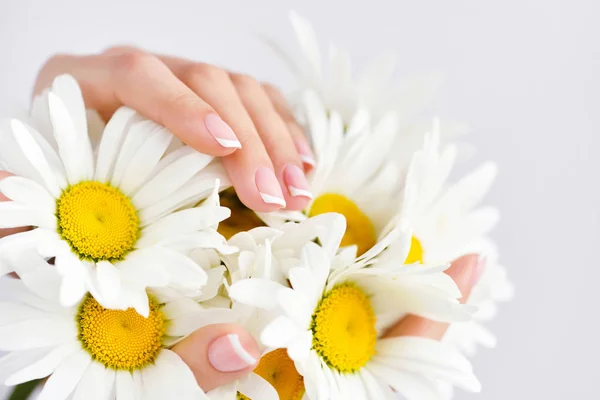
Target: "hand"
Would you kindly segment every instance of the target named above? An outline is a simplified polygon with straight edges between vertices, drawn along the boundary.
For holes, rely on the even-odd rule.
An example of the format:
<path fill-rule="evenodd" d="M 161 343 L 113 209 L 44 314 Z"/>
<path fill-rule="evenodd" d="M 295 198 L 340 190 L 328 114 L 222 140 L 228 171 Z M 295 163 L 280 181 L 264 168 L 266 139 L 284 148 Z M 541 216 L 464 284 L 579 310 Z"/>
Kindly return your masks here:
<path fill-rule="evenodd" d="M 242 202 L 250 208 L 260 212 L 275 211 L 286 205 L 289 210 L 302 210 L 310 199 L 295 189 L 308 190 L 309 186 L 304 174 L 305 169 L 314 163 L 308 142 L 301 127 L 297 124 L 282 95 L 273 86 L 261 84 L 251 77 L 226 71 L 218 67 L 173 57 L 154 55 L 131 47 L 115 47 L 101 54 L 84 56 L 56 55 L 47 62 L 38 75 L 33 93 L 38 93 L 50 85 L 55 77 L 62 74 L 70 74 L 77 79 L 81 87 L 87 108 L 96 109 L 106 121 L 119 106 L 126 105 L 167 128 L 189 146 L 204 153 L 223 158 L 223 164 Z"/>

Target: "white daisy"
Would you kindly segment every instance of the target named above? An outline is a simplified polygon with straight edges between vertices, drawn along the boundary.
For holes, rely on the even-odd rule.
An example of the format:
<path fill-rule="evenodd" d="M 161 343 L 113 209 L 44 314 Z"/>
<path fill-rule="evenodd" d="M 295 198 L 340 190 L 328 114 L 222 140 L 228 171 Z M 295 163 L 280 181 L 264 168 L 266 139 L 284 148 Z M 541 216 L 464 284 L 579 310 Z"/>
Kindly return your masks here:
<path fill-rule="evenodd" d="M 305 244 L 316 239 L 325 246 L 330 246 L 331 241 L 336 239 L 329 233 L 336 230 L 331 227 L 341 222 L 339 218 L 331 214 L 309 219 L 299 223 L 291 223 L 283 225 L 280 230 L 267 227 L 259 227 L 246 232 L 241 232 L 235 235 L 227 243 L 239 249 L 239 253 L 222 256 L 229 272 L 229 286 L 243 281 L 258 282 L 270 286 L 269 291 L 273 292 L 281 285 L 288 286 L 287 271 L 299 264 L 301 250 Z M 301 396 L 304 392 L 302 376 L 297 372 L 292 361 L 283 349 L 272 349 L 265 347 L 258 366 L 252 374 L 233 383 L 210 392 L 209 397 L 214 400 L 256 399 L 262 400 L 294 398 L 294 393 Z M 232 300 L 231 308 L 238 317 L 237 322 L 256 337 L 278 314 L 271 308 L 277 299 L 263 297 L 265 303 L 249 305 L 243 301 Z M 245 293 L 237 291 L 237 299 L 243 299 L 252 292 Z"/>
<path fill-rule="evenodd" d="M 410 400 L 428 398 L 447 391 L 447 384 L 451 383 L 473 391 L 479 390 L 479 384 L 472 372 L 469 362 L 451 347 L 429 339 L 408 337 L 387 339 L 381 337 L 387 327 L 406 313 L 447 320 L 467 320 L 472 309 L 458 304 L 460 293 L 452 280 L 442 272 L 446 267 L 405 266 L 398 262 L 408 251 L 410 239 L 398 240 L 378 259 L 382 246 L 377 246 L 356 260 L 354 247 L 336 253 L 345 230 L 342 222 L 333 224 L 329 245 L 323 247 L 311 242 L 302 248 L 300 265 L 289 270 L 288 277 L 292 288 L 281 285 L 275 287 L 270 280 L 250 279 L 238 282 L 230 288 L 231 299 L 255 306 L 264 306 L 270 299 L 277 298 L 277 302 L 270 302 L 270 308 L 279 310 L 281 314 L 262 331 L 261 340 L 267 347 L 286 350 L 303 380 L 303 389 L 294 390 L 286 399 L 301 399 L 305 394 L 311 399 L 395 399 L 394 389 Z M 287 387 L 299 388 L 298 382 L 292 378 Z M 333 215 L 329 218 L 344 219 L 338 215 Z"/>
<path fill-rule="evenodd" d="M 493 207 L 478 207 L 479 203 L 490 187 L 495 177 L 497 169 L 495 165 L 487 162 L 455 183 L 449 184 L 448 179 L 456 157 L 456 147 L 452 145 L 440 147 L 439 125 L 434 122 L 433 131 L 427 135 L 423 148 L 415 153 L 409 169 L 406 186 L 414 189 L 414 196 L 409 196 L 404 207 L 404 211 L 399 216 L 401 225 L 411 230 L 413 235 L 410 262 L 439 263 L 448 263 L 466 254 L 473 253 L 480 253 L 484 250 L 475 245 L 481 243 L 482 239 L 499 221 L 499 211 Z"/>
<path fill-rule="evenodd" d="M 490 348 L 496 347 L 497 341 L 495 335 L 483 325 L 494 318 L 498 310 L 498 303 L 510 300 L 514 295 L 514 287 L 508 279 L 505 267 L 500 264 L 498 251 L 494 243 L 486 238 L 483 245 L 475 247 L 485 256 L 485 268 L 479 280 L 473 288 L 466 304 L 476 306 L 478 310 L 473 316 L 474 320 L 452 324 L 444 337 L 444 341 L 456 347 L 468 355 L 474 355 L 478 345 Z"/>
<path fill-rule="evenodd" d="M 162 400 L 170 398 L 195 400 L 208 398 L 199 387 L 193 374 L 183 361 L 168 348 L 178 340 L 205 325 L 233 321 L 233 314 L 228 310 L 206 309 L 192 300 L 181 296 L 175 291 L 165 288 L 149 291 L 149 311 L 147 319 L 133 309 L 113 310 L 103 308 L 90 294 L 74 307 L 63 308 L 57 301 L 61 278 L 53 267 L 47 265 L 40 270 L 23 274 L 22 280 L 7 278 L 0 279 L 0 289 L 12 299 L 0 304 L 0 350 L 11 352 L 0 359 L 0 383 L 11 386 L 32 380 L 48 377 L 38 399 L 109 400 L 151 399 Z"/>
<path fill-rule="evenodd" d="M 10 127 L 0 135 L 0 158 L 15 176 L 0 181 L 0 191 L 12 201 L 0 204 L 0 228 L 34 226 L 33 230 L 0 239 L 0 275 L 14 270 L 21 271 L 27 266 L 13 262 L 25 253 L 36 253 L 45 259 L 52 259 L 62 278 L 60 297 L 62 305 L 73 306 L 89 291 L 104 307 L 125 309 L 131 306 L 146 316 L 150 313 L 145 288 L 173 285 L 192 292 L 197 292 L 207 279 L 205 271 L 177 250 L 183 246 L 215 248 L 224 244 L 224 238 L 215 231 L 218 222 L 228 217 L 229 210 L 219 206 L 217 193 L 209 197 L 222 171 L 209 165 L 213 158 L 186 147 L 179 147 L 164 155 L 173 140 L 173 135 L 164 128 L 126 108 L 119 109 L 107 124 L 97 149 L 92 148 L 88 134 L 83 98 L 77 82 L 71 76 L 60 76 L 54 82 L 44 101 L 36 100 L 33 115 L 44 134 L 16 120 L 10 121 Z M 208 197 L 200 207 L 187 208 Z"/>

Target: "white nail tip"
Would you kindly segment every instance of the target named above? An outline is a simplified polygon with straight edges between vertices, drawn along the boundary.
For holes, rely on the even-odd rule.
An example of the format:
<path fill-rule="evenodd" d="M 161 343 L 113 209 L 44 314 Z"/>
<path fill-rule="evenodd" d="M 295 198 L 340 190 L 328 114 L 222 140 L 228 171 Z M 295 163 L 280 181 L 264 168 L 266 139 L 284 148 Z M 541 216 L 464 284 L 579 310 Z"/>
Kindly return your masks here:
<path fill-rule="evenodd" d="M 235 353 L 244 361 L 249 365 L 254 365 L 257 360 L 243 347 L 237 334 L 228 334 L 227 336 L 230 342 Z"/>
<path fill-rule="evenodd" d="M 310 199 L 314 198 L 313 197 L 311 192 L 307 190 L 300 189 L 292 186 L 288 186 L 290 193 L 293 197 L 306 197 Z"/>
<path fill-rule="evenodd" d="M 222 147 L 229 148 L 238 148 L 238 149 L 242 147 L 241 144 L 238 140 L 234 140 L 218 138 L 215 137 L 215 139 Z"/>
<path fill-rule="evenodd" d="M 276 204 L 282 206 L 280 207 L 284 207 L 287 205 L 286 204 L 285 200 L 279 197 L 270 195 L 260 192 L 259 193 L 262 199 L 265 203 L 272 204 Z"/>
<path fill-rule="evenodd" d="M 314 167 L 316 164 L 315 160 L 311 157 L 306 155 L 300 155 L 300 158 L 302 162 Z"/>

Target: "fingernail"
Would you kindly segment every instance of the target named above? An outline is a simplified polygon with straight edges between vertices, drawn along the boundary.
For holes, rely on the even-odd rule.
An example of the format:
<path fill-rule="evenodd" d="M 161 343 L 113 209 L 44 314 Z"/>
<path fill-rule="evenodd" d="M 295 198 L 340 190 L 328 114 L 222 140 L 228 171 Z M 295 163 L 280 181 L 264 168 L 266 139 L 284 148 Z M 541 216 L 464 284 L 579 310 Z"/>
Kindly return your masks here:
<path fill-rule="evenodd" d="M 479 281 L 484 272 L 487 261 L 487 255 L 481 253 L 478 257 L 477 263 L 472 274 L 472 286 L 476 285 Z"/>
<path fill-rule="evenodd" d="M 268 204 L 275 204 L 285 208 L 286 205 L 280 185 L 274 173 L 270 168 L 265 167 L 261 167 L 257 169 L 255 177 L 255 182 L 260 195 L 263 201 Z"/>
<path fill-rule="evenodd" d="M 242 147 L 240 142 L 233 131 L 230 126 L 221 119 L 218 115 L 214 114 L 208 114 L 205 119 L 205 125 L 207 129 L 221 146 L 227 148 L 240 148 Z"/>
<path fill-rule="evenodd" d="M 292 197 L 305 197 L 312 200 L 312 195 L 309 189 L 309 185 L 305 175 L 301 168 L 295 165 L 289 164 L 284 168 L 283 175 L 285 183 Z"/>
<path fill-rule="evenodd" d="M 208 352 L 208 357 L 211 364 L 216 370 L 223 372 L 231 372 L 243 370 L 257 363 L 257 361 L 243 346 L 238 335 L 236 334 L 230 334 L 217 338 L 210 346 Z"/>
<path fill-rule="evenodd" d="M 302 162 L 312 167 L 314 167 L 316 164 L 312 151 L 310 147 L 307 142 L 301 140 L 297 140 L 296 143 L 296 147 L 299 155 Z"/>

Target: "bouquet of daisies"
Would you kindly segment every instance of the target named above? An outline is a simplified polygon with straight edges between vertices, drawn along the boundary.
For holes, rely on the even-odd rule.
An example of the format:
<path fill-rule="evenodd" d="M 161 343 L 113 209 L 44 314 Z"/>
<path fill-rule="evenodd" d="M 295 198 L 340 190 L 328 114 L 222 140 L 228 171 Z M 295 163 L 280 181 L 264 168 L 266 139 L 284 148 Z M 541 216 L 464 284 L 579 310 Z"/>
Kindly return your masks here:
<path fill-rule="evenodd" d="M 494 346 L 494 337 L 481 323 L 493 317 L 497 301 L 509 299 L 513 291 L 488 233 L 499 219 L 497 209 L 478 206 L 496 175 L 496 167 L 488 162 L 455 183 L 448 182 L 458 147 L 446 142 L 456 130 L 437 121 L 423 125 L 408 123 L 409 114 L 417 109 L 432 85 L 422 80 L 392 92 L 386 79 L 394 67 L 389 59 L 382 60 L 355 82 L 350 75 L 347 54 L 331 46 L 329 70 L 322 69 L 316 36 L 307 22 L 292 14 L 303 57 L 291 57 L 277 48 L 299 78 L 299 87 L 289 98 L 312 143 L 317 162 L 309 175 L 313 199 L 303 212 L 252 213 L 239 202 L 218 159 L 196 152 L 176 139 L 168 130 L 124 106 L 103 126 L 86 111 L 78 83 L 70 76 L 58 76 L 51 88 L 34 100 L 29 120 L 7 120 L 0 128 L 0 167 L 15 175 L 0 181 L 0 192 L 12 201 L 0 203 L 0 228 L 33 227 L 0 240 L 0 292 L 10 300 L 0 303 L 0 351 L 8 352 L 0 360 L 0 383 L 10 386 L 45 378 L 39 399 L 250 399 L 254 400 L 395 399 L 399 394 L 410 400 L 451 398 L 454 385 L 469 391 L 481 390 L 467 357 L 479 345 Z M 252 375 L 204 394 L 189 368 L 171 348 L 180 340 L 203 326 L 226 322 L 239 323 L 256 337 L 263 355 Z M 453 260 L 467 254 L 485 254 L 488 264 L 465 305 L 456 284 L 444 272 Z M 442 341 L 417 337 L 385 337 L 386 329 L 408 314 L 452 324 Z"/>

